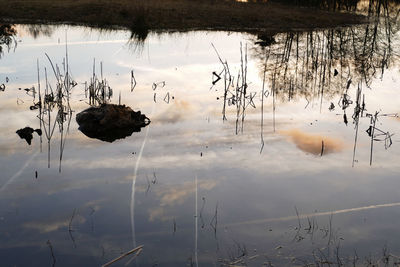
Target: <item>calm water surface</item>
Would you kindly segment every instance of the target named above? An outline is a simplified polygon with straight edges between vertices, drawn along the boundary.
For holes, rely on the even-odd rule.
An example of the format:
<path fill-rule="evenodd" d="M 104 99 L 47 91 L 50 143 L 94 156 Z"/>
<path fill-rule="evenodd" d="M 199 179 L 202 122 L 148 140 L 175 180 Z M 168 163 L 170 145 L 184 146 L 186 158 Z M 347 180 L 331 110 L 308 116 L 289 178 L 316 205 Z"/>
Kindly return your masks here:
<path fill-rule="evenodd" d="M 0 61 L 0 82 L 6 89 L 0 92 L 0 253 L 3 266 L 99 266 L 140 245 L 144 247 L 138 258 L 126 257 L 111 266 L 257 266 L 272 264 L 276 266 L 304 266 L 308 263 L 328 262 L 352 265 L 357 254 L 357 265 L 379 260 L 387 253 L 400 256 L 400 235 L 398 228 L 400 213 L 400 151 L 399 86 L 399 38 L 396 21 L 352 28 L 302 33 L 284 33 L 275 36 L 271 45 L 264 47 L 251 35 L 221 32 L 198 32 L 150 35 L 143 44 L 130 40 L 130 33 L 123 31 L 108 32 L 68 26 L 44 27 L 37 31 L 31 26 L 17 25 L 15 39 L 9 50 L 4 46 Z M 85 82 L 90 83 L 94 64 L 96 76 L 105 78 L 113 91 L 110 103 L 122 103 L 145 114 L 151 119 L 151 124 L 131 136 L 111 143 L 89 138 L 79 131 L 74 116 L 90 106 L 85 94 Z M 55 130 L 49 142 L 44 133 L 41 138 L 34 132 L 31 146 L 17 135 L 16 130 L 29 126 L 33 128 L 48 128 L 47 119 L 41 123 L 38 109 L 29 110 L 38 100 L 38 62 L 42 97 L 47 83 L 55 90 L 56 79 L 46 53 L 63 74 L 66 67 L 66 36 L 68 45 L 68 67 L 76 86 L 70 90 L 69 104 L 72 113 L 67 112 L 61 121 L 56 108 L 50 113 L 50 126 Z M 137 85 L 131 90 L 131 70 Z M 35 99 L 32 91 L 23 90 L 35 87 Z M 375 130 L 371 138 L 367 129 Z"/>

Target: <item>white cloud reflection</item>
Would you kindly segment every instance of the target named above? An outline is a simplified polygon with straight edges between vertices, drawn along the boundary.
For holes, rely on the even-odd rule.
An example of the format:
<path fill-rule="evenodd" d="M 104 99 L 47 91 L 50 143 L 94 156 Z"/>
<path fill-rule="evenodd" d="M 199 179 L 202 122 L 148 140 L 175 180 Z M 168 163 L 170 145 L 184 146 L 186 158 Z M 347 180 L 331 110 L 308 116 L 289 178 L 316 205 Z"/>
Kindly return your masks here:
<path fill-rule="evenodd" d="M 28 222 L 23 224 L 23 227 L 29 229 L 37 230 L 41 233 L 47 233 L 63 229 L 67 231 L 69 226 L 70 220 L 70 218 L 67 218 L 63 220 L 54 221 L 48 220 L 50 221 L 44 221 Z M 74 225 L 78 224 L 82 224 L 86 222 L 85 218 L 78 214 L 77 213 L 74 217 L 73 221 Z"/>
<path fill-rule="evenodd" d="M 179 205 L 183 205 L 189 197 L 193 197 L 196 190 L 194 181 L 192 182 L 185 182 L 181 184 L 174 184 L 164 188 L 156 190 L 155 193 L 159 199 L 159 207 L 149 209 L 149 221 L 153 221 L 157 219 L 164 221 L 170 220 L 174 216 L 170 215 L 166 215 L 168 206 L 174 209 Z M 202 180 L 198 182 L 198 190 L 202 190 L 207 191 L 212 190 L 219 183 L 215 180 Z"/>

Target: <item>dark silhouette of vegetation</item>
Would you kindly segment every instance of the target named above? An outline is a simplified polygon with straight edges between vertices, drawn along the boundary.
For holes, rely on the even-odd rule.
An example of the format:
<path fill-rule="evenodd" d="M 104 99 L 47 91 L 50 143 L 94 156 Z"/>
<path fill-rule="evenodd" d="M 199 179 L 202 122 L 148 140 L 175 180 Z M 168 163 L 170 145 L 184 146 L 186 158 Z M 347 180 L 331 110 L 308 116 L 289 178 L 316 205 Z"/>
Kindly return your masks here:
<path fill-rule="evenodd" d="M 4 52 L 4 46 L 8 51 L 12 48 L 17 46 L 17 42 L 16 41 L 15 36 L 17 33 L 16 29 L 15 29 L 14 25 L 10 24 L 0 24 L 0 59 Z"/>
<path fill-rule="evenodd" d="M 384 10 L 389 10 L 399 4 L 400 2 L 399 0 L 271 0 L 272 2 L 283 3 L 288 5 L 303 6 L 301 7 L 315 8 L 332 11 L 341 11 L 356 12 L 354 11 L 362 12 L 366 12 L 370 15 Z"/>
<path fill-rule="evenodd" d="M 355 11 L 360 0 L 273 0 L 271 1 L 287 4 L 299 6 L 311 7 L 316 8 L 325 9 L 334 11 L 338 10 Z"/>

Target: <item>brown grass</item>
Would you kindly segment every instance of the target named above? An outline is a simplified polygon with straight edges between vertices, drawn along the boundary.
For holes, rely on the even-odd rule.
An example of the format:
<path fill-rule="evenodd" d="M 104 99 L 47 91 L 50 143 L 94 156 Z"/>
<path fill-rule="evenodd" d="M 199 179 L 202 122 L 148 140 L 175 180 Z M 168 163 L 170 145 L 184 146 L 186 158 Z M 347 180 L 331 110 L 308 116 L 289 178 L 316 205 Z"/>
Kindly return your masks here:
<path fill-rule="evenodd" d="M 364 17 L 351 14 L 333 13 L 307 9 L 297 8 L 270 3 L 243 3 L 226 1 L 196 0 L 71 0 L 18 0 L 14 1 L 0 0 L 0 20 L 16 23 L 38 23 L 43 22 L 80 24 L 105 27 L 118 26 L 132 29 L 160 31 L 183 31 L 199 29 L 204 30 L 221 30 L 255 32 L 261 31 L 276 32 L 306 29 L 334 27 L 362 23 L 366 21 Z"/>

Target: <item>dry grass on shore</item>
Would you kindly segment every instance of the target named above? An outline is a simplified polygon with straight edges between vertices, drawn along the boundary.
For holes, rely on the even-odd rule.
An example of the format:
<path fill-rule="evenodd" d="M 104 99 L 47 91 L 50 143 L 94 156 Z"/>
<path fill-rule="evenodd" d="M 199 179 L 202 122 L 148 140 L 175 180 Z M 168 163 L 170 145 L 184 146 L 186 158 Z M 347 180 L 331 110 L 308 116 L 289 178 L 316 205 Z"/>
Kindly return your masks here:
<path fill-rule="evenodd" d="M 199 1 L 191 0 L 117 0 L 18 0 L 14 1 L 0 0 L 0 20 L 16 23 L 36 23 L 41 22 L 83 24 L 85 25 L 105 27 L 118 26 L 137 31 L 166 31 L 171 30 L 184 31 L 198 29 L 204 30 L 208 29 L 221 30 L 255 32 L 261 31 L 276 32 L 295 30 L 334 27 L 362 23 L 366 21 L 364 17 L 351 14 L 327 12 L 301 8 L 297 8 L 271 3 L 243 3 L 239 2 L 203 0 Z"/>

